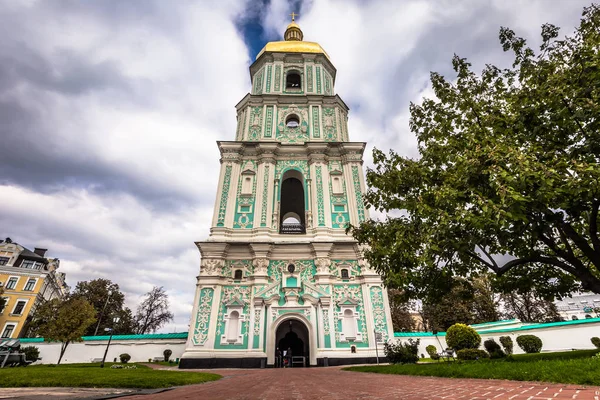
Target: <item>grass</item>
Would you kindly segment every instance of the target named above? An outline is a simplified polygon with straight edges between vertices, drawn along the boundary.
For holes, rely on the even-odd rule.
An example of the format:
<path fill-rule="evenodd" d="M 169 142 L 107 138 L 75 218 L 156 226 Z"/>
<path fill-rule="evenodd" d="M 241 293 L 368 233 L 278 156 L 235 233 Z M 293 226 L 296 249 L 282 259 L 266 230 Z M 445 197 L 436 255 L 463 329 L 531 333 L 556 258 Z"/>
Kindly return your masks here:
<path fill-rule="evenodd" d="M 351 371 L 406 375 L 431 376 L 458 378 L 505 379 L 521 381 L 537 381 L 600 386 L 600 359 L 592 358 L 599 350 L 581 350 L 568 352 L 513 355 L 513 361 L 501 360 L 469 361 L 461 361 L 449 363 L 445 362 L 426 364 L 348 367 L 343 369 Z"/>
<path fill-rule="evenodd" d="M 106 363 L 103 369 L 98 362 L 93 364 L 36 365 L 32 366 L 0 369 L 0 387 L 94 387 L 117 388 L 162 388 L 202 383 L 221 379 L 220 375 L 207 373 L 153 370 L 146 366 L 134 364 L 127 365 L 136 365 L 138 369 L 111 369 L 110 366 L 114 363 Z"/>

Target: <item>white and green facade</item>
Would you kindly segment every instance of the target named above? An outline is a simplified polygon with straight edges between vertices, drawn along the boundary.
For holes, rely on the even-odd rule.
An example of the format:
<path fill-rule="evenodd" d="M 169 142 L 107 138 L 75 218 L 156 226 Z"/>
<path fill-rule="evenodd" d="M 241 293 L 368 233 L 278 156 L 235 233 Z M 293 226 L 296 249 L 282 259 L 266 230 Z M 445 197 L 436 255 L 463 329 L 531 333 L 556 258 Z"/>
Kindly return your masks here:
<path fill-rule="evenodd" d="M 298 41 L 282 45 L 269 52 L 269 44 L 251 66 L 252 91 L 236 105 L 238 123 L 234 141 L 220 141 L 221 163 L 218 189 L 209 240 L 196 243 L 202 257 L 188 339 L 181 363 L 181 368 L 234 367 L 256 367 L 276 365 L 276 348 L 291 349 L 294 356 L 304 358 L 305 364 L 312 366 L 374 362 L 376 354 L 376 332 L 380 342 L 393 337 L 387 294 L 380 277 L 361 257 L 361 250 L 354 239 L 344 232 L 348 223 L 356 225 L 369 217 L 363 199 L 365 186 L 362 163 L 365 143 L 349 141 L 347 125 L 348 107 L 334 91 L 336 71 L 325 52 L 303 51 L 305 42 Z"/>

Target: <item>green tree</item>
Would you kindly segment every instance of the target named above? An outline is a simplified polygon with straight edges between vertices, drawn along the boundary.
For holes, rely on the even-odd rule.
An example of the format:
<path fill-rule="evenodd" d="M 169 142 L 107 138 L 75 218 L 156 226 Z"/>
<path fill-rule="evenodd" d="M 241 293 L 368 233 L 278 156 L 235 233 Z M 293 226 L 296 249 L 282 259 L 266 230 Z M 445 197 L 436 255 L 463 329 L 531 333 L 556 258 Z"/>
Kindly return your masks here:
<path fill-rule="evenodd" d="M 523 322 L 547 322 L 560 321 L 561 317 L 554 302 L 542 298 L 537 295 L 535 291 L 522 294 L 514 292 L 507 293 L 502 295 L 502 301 L 506 310 L 506 316 L 509 318 L 517 318 Z"/>
<path fill-rule="evenodd" d="M 499 296 L 493 292 L 488 278 L 482 277 L 473 280 L 473 281 L 461 278 L 455 278 L 448 293 L 443 296 L 430 296 L 422 302 L 422 309 L 421 313 L 424 325 L 429 330 L 445 331 L 451 326 L 458 323 L 465 324 L 472 324 L 495 321 L 501 318 L 498 310 L 499 300 Z"/>
<path fill-rule="evenodd" d="M 2 287 L 0 287 L 0 310 L 3 310 L 6 304 L 6 301 L 4 297 L 1 296 L 4 294 L 4 288 Z"/>
<path fill-rule="evenodd" d="M 504 70 L 488 64 L 479 76 L 473 73 L 466 59 L 455 56 L 452 63 L 457 77 L 449 80 L 437 73 L 430 74 L 436 99 L 425 99 L 421 105 L 410 104 L 410 128 L 418 137 L 420 159 L 412 159 L 374 149 L 374 169 L 368 170 L 367 179 L 370 188 L 366 196 L 367 204 L 381 211 L 402 210 L 401 216 L 381 221 L 368 221 L 352 229 L 354 237 L 367 248 L 365 255 L 371 265 L 381 273 L 389 286 L 402 288 L 415 298 L 434 291 L 443 292 L 453 276 L 476 276 L 490 270 L 505 281 L 504 290 L 535 288 L 541 296 L 563 295 L 580 288 L 600 294 L 600 238 L 598 234 L 600 198 L 600 33 L 600 6 L 593 5 L 584 9 L 580 25 L 574 34 L 559 41 L 557 27 L 549 24 L 541 26 L 542 43 L 538 55 L 508 28 L 500 28 L 500 39 L 503 49 L 515 53 L 513 66 Z"/>
<path fill-rule="evenodd" d="M 61 348 L 58 363 L 59 364 L 68 346 L 72 342 L 79 342 L 86 331 L 96 321 L 95 316 L 96 313 L 92 305 L 84 299 L 77 297 L 72 297 L 65 300 L 55 299 L 45 302 L 37 308 L 31 324 L 35 332 L 49 341 L 56 341 L 61 342 Z"/>
<path fill-rule="evenodd" d="M 153 333 L 168 322 L 173 320 L 174 316 L 169 310 L 168 296 L 163 287 L 153 287 L 153 289 L 146 293 L 144 299 L 138 307 L 135 319 L 137 326 L 136 330 L 138 334 Z"/>
<path fill-rule="evenodd" d="M 400 291 L 396 289 L 388 289 L 388 296 L 392 321 L 394 332 L 411 332 L 416 330 L 416 324 L 411 314 L 409 302 L 405 301 Z"/>
<path fill-rule="evenodd" d="M 114 334 L 130 334 L 134 332 L 135 327 L 133 316 L 131 310 L 124 306 L 125 296 L 120 290 L 119 285 L 107 279 L 98 278 L 93 280 L 78 282 L 73 292 L 73 296 L 82 298 L 88 301 L 95 309 L 97 323 L 89 327 L 86 331 L 84 336 L 92 336 L 96 334 L 103 335 L 106 328 L 114 329 Z M 113 321 L 115 317 L 119 317 L 119 322 L 115 325 Z"/>

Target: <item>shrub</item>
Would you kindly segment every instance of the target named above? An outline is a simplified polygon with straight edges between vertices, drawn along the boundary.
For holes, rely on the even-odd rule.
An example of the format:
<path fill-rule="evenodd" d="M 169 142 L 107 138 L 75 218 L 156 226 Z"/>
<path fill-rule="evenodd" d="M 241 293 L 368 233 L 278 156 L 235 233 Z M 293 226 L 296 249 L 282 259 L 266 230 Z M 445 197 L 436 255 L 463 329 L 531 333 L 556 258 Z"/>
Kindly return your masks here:
<path fill-rule="evenodd" d="M 498 339 L 502 345 L 504 349 L 505 353 L 509 355 L 513 353 L 513 342 L 510 336 L 502 336 Z"/>
<path fill-rule="evenodd" d="M 399 341 L 395 342 L 388 342 L 384 343 L 384 352 L 390 363 L 396 364 L 415 363 L 419 360 L 418 353 L 418 346 L 421 340 L 417 339 L 416 341 L 412 339 L 408 339 L 408 343 L 403 343 Z"/>
<path fill-rule="evenodd" d="M 439 356 L 437 352 L 437 348 L 433 345 L 430 345 L 426 346 L 426 351 L 432 360 L 439 360 L 440 357 Z"/>
<path fill-rule="evenodd" d="M 131 356 L 129 354 L 125 353 L 121 354 L 119 356 L 121 363 L 127 363 L 131 358 Z"/>
<path fill-rule="evenodd" d="M 471 327 L 464 324 L 454 324 L 447 330 L 446 335 L 446 341 L 447 345 L 457 351 L 464 349 L 477 349 L 481 342 L 481 338 L 479 334 Z"/>
<path fill-rule="evenodd" d="M 592 337 L 591 340 L 592 344 L 597 348 L 600 349 L 600 338 L 598 337 Z"/>
<path fill-rule="evenodd" d="M 39 349 L 35 346 L 26 346 L 20 348 L 20 352 L 24 353 L 25 355 L 26 360 L 34 362 L 38 360 L 39 356 Z"/>
<path fill-rule="evenodd" d="M 500 345 L 493 339 L 489 339 L 485 341 L 484 342 L 484 346 L 487 351 L 492 359 L 501 358 L 505 357 L 505 354 L 502 349 Z"/>
<path fill-rule="evenodd" d="M 543 345 L 542 340 L 538 337 L 534 335 L 522 335 L 517 337 L 516 341 L 520 348 L 527 353 L 539 353 L 541 350 Z"/>
<path fill-rule="evenodd" d="M 462 349 L 457 351 L 457 358 L 460 360 L 471 360 L 486 359 L 490 357 L 490 356 L 485 350 L 468 348 L 470 349 Z"/>
<path fill-rule="evenodd" d="M 164 361 L 167 362 L 168 362 L 171 355 L 172 355 L 172 351 L 169 349 L 165 349 L 163 353 L 164 357 Z"/>

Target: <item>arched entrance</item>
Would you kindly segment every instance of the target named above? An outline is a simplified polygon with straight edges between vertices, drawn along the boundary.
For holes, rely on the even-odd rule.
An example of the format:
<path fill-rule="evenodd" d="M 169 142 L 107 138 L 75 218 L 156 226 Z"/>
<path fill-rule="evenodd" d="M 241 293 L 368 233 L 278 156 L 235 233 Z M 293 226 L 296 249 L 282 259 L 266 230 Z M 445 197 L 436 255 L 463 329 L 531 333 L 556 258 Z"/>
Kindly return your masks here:
<path fill-rule="evenodd" d="M 276 347 L 275 351 L 280 350 L 283 355 L 283 351 L 291 351 L 294 363 L 292 367 L 299 367 L 303 365 L 300 357 L 303 357 L 304 361 L 304 365 L 308 366 L 310 363 L 310 340 L 308 328 L 306 326 L 302 321 L 293 318 L 282 322 L 278 327 L 276 331 L 275 340 Z"/>

